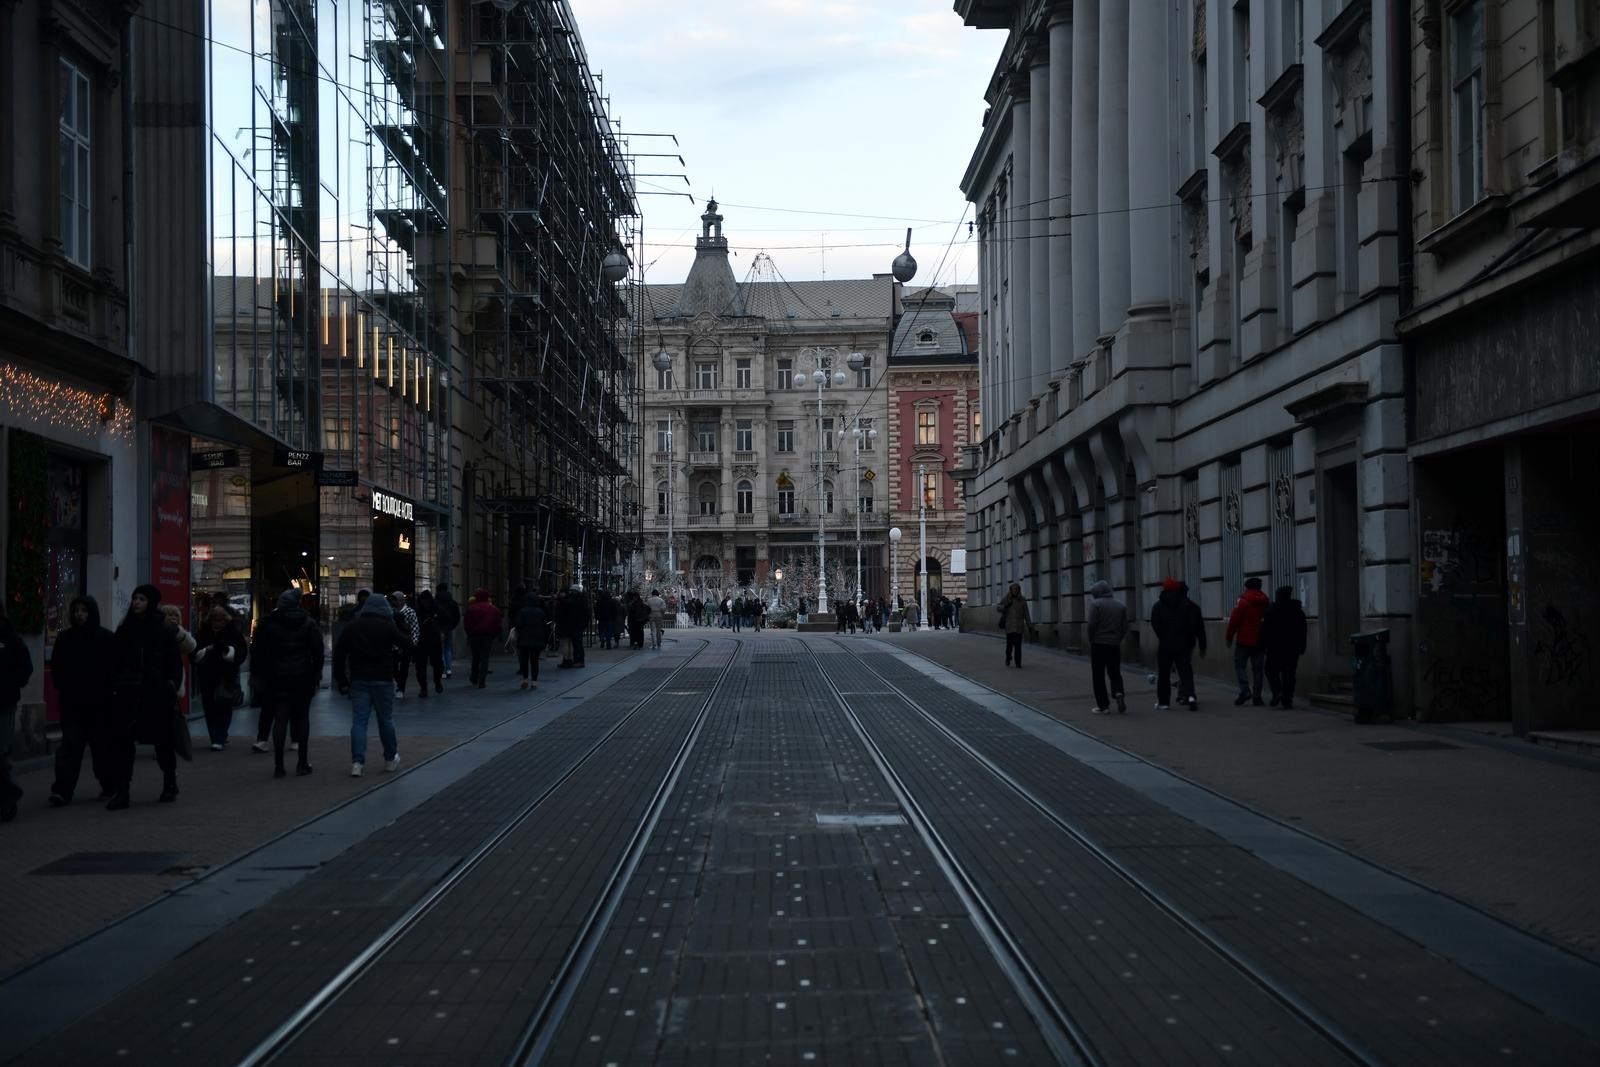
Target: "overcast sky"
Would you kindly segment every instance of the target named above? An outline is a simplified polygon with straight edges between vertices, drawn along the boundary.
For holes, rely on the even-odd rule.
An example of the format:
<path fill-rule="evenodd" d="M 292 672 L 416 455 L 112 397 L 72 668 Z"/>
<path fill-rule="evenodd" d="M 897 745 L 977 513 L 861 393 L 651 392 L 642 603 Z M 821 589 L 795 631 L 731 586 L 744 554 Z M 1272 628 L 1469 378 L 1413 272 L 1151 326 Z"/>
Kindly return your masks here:
<path fill-rule="evenodd" d="M 756 253 L 765 250 L 788 280 L 863 277 L 887 271 L 911 225 L 919 284 L 976 283 L 976 242 L 958 222 L 966 206 L 958 184 L 981 131 L 983 95 L 1006 34 L 965 28 L 949 0 L 858 0 L 853 4 L 806 0 L 571 0 L 592 68 L 603 76 L 612 114 L 627 132 L 675 133 L 679 147 L 666 138 L 632 138 L 630 147 L 639 152 L 681 152 L 686 166 L 665 158 L 640 158 L 639 172 L 686 173 L 690 184 L 671 177 L 640 177 L 643 193 L 689 191 L 694 197 L 643 195 L 646 281 L 680 282 L 688 269 L 706 198 L 713 193 L 721 203 L 736 276 L 745 279 Z"/>

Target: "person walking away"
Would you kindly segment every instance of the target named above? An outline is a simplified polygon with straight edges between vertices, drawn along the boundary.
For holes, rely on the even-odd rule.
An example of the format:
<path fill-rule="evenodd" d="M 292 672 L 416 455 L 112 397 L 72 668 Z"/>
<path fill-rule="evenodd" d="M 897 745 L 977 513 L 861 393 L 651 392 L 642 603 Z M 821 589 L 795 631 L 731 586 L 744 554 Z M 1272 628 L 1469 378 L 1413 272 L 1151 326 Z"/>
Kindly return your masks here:
<path fill-rule="evenodd" d="M 574 584 L 557 605 L 558 638 L 565 641 L 563 658 L 557 665 L 561 668 L 576 668 L 584 666 L 584 638 L 590 619 L 590 612 L 587 598 L 579 586 Z"/>
<path fill-rule="evenodd" d="M 1262 591 L 1262 581 L 1258 576 L 1245 580 L 1245 588 L 1232 610 L 1225 632 L 1225 643 L 1233 647 L 1233 658 L 1240 693 L 1234 702 L 1235 706 L 1244 705 L 1248 699 L 1256 706 L 1262 706 L 1263 667 L 1264 652 L 1261 646 L 1261 624 L 1270 601 Z M 1251 675 L 1247 677 L 1247 664 Z"/>
<path fill-rule="evenodd" d="M 1116 702 L 1117 714 L 1125 714 L 1126 705 L 1121 667 L 1121 648 L 1129 628 L 1126 607 L 1114 597 L 1109 582 L 1100 579 L 1091 588 L 1091 598 L 1086 621 L 1086 634 L 1090 644 L 1090 663 L 1096 706 L 1091 710 L 1095 714 L 1109 714 L 1112 700 Z"/>
<path fill-rule="evenodd" d="M 91 767 L 106 799 L 112 795 L 108 770 L 106 740 L 107 714 L 112 694 L 108 667 L 114 660 L 114 636 L 101 623 L 97 602 L 90 596 L 77 596 L 68 604 L 68 626 L 58 632 L 50 656 L 50 677 L 57 690 L 62 738 L 54 760 L 54 777 L 49 798 L 51 807 L 63 807 L 70 803 L 77 789 L 85 746 L 90 750 Z M 6 641 L 0 634 L 0 645 Z"/>
<path fill-rule="evenodd" d="M 182 678 L 182 661 L 175 635 L 169 631 L 159 611 L 160 591 L 152 585 L 139 585 L 132 593 L 128 611 L 114 634 L 112 713 L 110 717 L 107 764 L 114 793 L 107 805 L 109 811 L 129 808 L 131 781 L 138 742 L 152 743 L 164 778 L 160 802 L 174 802 L 179 792 L 176 777 L 176 697 Z"/>
<path fill-rule="evenodd" d="M 333 679 L 338 692 L 352 699 L 351 750 L 352 756 L 351 777 L 361 777 L 366 759 L 368 721 L 376 713 L 386 772 L 393 772 L 401 763 L 393 717 L 393 689 L 392 666 L 397 652 L 409 652 L 409 637 L 396 625 L 391 606 L 383 596 L 373 596 L 343 631 L 333 649 Z M 498 608 L 492 632 L 499 633 Z M 482 603 L 488 603 L 488 591 L 481 589 Z"/>
<path fill-rule="evenodd" d="M 445 678 L 450 678 L 453 670 L 454 650 L 454 635 L 462 620 L 462 609 L 453 596 L 447 583 L 440 583 L 435 594 L 435 600 L 439 616 L 443 672 Z"/>
<path fill-rule="evenodd" d="M 202 703 L 212 751 L 223 751 L 227 743 L 234 709 L 244 702 L 239 670 L 248 657 L 249 645 L 230 613 L 221 605 L 212 605 L 196 637 L 197 647 L 192 656 L 194 685 Z"/>
<path fill-rule="evenodd" d="M 1264 614 L 1261 630 L 1261 642 L 1265 655 L 1265 676 L 1272 693 L 1271 706 L 1288 709 L 1293 707 L 1298 659 L 1306 652 L 1307 620 L 1300 601 L 1293 597 L 1293 587 L 1285 585 L 1276 588 L 1273 601 Z"/>
<path fill-rule="evenodd" d="M 31 655 L 22 637 L 16 631 L 0 605 L 0 823 L 8 823 L 14 820 L 18 812 L 18 804 L 23 792 L 13 779 L 11 758 L 15 745 L 16 722 L 21 693 L 31 678 L 34 669 Z"/>
<path fill-rule="evenodd" d="M 1030 613 L 1019 583 L 1012 582 L 998 606 L 1000 625 L 1006 641 L 1006 665 L 1021 667 L 1022 637 L 1032 626 Z"/>
<path fill-rule="evenodd" d="M 1197 705 L 1191 656 L 1196 644 L 1204 654 L 1206 638 L 1198 606 L 1188 599 L 1186 584 L 1170 576 L 1163 582 L 1163 590 L 1152 609 L 1150 617 L 1151 628 L 1157 639 L 1157 709 L 1170 708 L 1171 676 L 1175 669 L 1178 677 L 1178 703 L 1195 710 Z"/>
<path fill-rule="evenodd" d="M 490 599 L 489 589 L 481 587 L 473 593 L 473 601 L 467 607 L 463 615 L 463 629 L 466 634 L 471 654 L 470 684 L 484 689 L 489 671 L 488 662 L 492 642 L 500 636 L 503 626 L 502 612 Z"/>
<path fill-rule="evenodd" d="M 667 608 L 664 600 L 657 589 L 652 589 L 647 603 L 650 613 L 649 619 L 652 636 L 652 647 L 656 650 L 661 649 L 662 629 Z"/>
<path fill-rule="evenodd" d="M 410 674 L 417 646 L 421 643 L 420 621 L 414 609 L 408 604 L 405 594 L 400 591 L 393 591 L 388 597 L 396 624 L 410 639 L 411 649 L 403 655 L 397 655 L 394 670 L 395 696 L 397 701 L 404 699 L 407 680 Z M 422 693 L 426 695 L 425 682 Z"/>
<path fill-rule="evenodd" d="M 320 684 L 326 657 L 321 629 L 303 608 L 299 589 L 289 588 L 280 593 L 275 607 L 257 627 L 254 640 L 252 672 L 258 696 L 271 710 L 273 728 L 274 778 L 286 777 L 284 762 L 286 734 L 290 734 L 298 753 L 296 774 L 303 776 L 313 773 L 309 760 L 309 705 Z"/>
<path fill-rule="evenodd" d="M 442 694 L 442 681 L 444 676 L 443 653 L 443 636 L 437 600 L 431 591 L 424 590 L 418 594 L 413 609 L 417 623 L 418 639 L 412 654 L 419 690 L 419 698 L 427 698 L 429 691 L 428 676 L 430 666 L 433 682 L 433 689 L 436 694 Z"/>
<path fill-rule="evenodd" d="M 518 658 L 518 672 L 521 679 L 521 690 L 536 689 L 539 671 L 539 660 L 545 646 L 547 630 L 547 617 L 537 598 L 528 597 L 513 622 L 513 632 Z"/>
<path fill-rule="evenodd" d="M 643 649 L 645 644 L 645 629 L 649 622 L 651 612 L 643 597 L 636 590 L 628 593 L 626 615 L 629 629 L 630 649 Z"/>
<path fill-rule="evenodd" d="M 616 647 L 616 639 L 617 601 L 608 590 L 602 589 L 596 595 L 594 606 L 594 613 L 597 632 L 597 639 L 601 649 L 612 649 Z"/>

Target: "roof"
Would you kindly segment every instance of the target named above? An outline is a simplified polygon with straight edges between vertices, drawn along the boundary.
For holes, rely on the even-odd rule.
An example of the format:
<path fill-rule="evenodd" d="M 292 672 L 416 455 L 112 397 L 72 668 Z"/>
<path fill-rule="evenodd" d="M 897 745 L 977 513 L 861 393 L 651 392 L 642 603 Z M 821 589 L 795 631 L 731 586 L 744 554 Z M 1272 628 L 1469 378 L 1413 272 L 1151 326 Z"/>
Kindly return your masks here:
<path fill-rule="evenodd" d="M 967 346 L 966 335 L 949 308 L 933 306 L 942 302 L 931 298 L 925 306 L 909 306 L 897 328 L 889 356 L 889 363 L 964 362 L 975 360 L 977 354 Z"/>
<path fill-rule="evenodd" d="M 738 285 L 737 292 L 743 303 L 743 314 L 774 320 L 823 321 L 835 318 L 889 320 L 894 311 L 894 281 L 889 275 L 869 279 L 782 282 L 745 282 Z M 685 285 L 669 284 L 651 284 L 643 287 L 642 308 L 644 321 L 670 318 L 680 303 Z M 730 315 L 741 314 L 731 308 L 720 313 Z"/>

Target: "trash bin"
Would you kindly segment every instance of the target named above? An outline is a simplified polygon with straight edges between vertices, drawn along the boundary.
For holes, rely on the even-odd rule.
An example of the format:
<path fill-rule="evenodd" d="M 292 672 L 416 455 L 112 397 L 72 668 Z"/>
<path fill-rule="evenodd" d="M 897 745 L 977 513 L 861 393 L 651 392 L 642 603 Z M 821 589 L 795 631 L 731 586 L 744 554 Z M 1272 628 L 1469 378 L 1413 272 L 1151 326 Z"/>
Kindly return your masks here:
<path fill-rule="evenodd" d="M 1392 671 L 1388 648 L 1390 632 L 1385 629 L 1350 636 L 1353 649 L 1352 664 L 1354 675 L 1355 722 L 1365 724 L 1392 721 Z"/>

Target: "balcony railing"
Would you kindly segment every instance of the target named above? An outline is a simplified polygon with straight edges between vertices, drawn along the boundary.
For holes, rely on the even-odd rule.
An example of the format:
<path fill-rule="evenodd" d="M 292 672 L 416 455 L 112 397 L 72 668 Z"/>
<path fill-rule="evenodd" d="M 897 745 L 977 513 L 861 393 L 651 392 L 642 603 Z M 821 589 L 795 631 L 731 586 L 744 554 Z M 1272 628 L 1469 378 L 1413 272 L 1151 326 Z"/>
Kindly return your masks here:
<path fill-rule="evenodd" d="M 719 451 L 697 451 L 688 452 L 688 465 L 692 467 L 721 467 L 721 455 Z"/>

